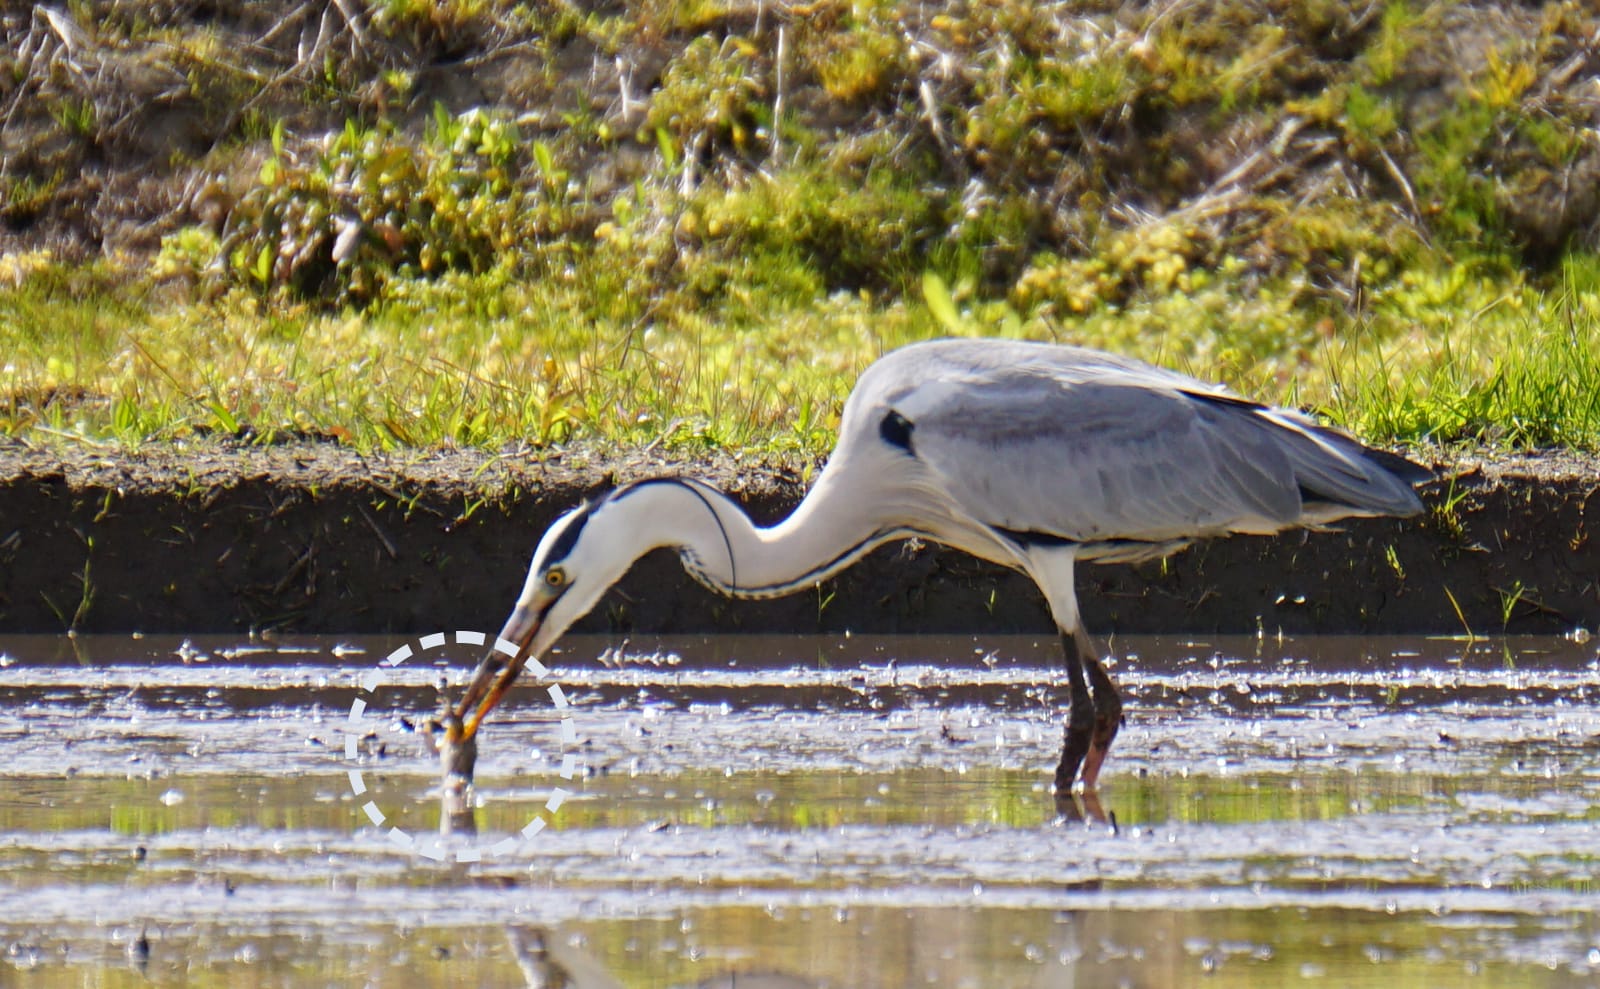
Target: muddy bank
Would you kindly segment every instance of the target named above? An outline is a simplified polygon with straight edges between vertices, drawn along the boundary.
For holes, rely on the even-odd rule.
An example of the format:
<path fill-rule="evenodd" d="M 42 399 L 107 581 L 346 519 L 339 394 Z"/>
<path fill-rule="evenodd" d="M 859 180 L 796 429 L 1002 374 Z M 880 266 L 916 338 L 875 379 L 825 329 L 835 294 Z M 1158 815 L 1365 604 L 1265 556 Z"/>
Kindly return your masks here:
<path fill-rule="evenodd" d="M 329 445 L 270 448 L 166 447 L 140 454 L 0 449 L 0 632 L 206 632 L 271 628 L 354 633 L 497 628 L 518 591 L 533 545 L 549 521 L 580 498 L 617 481 L 674 472 L 691 472 L 733 490 L 760 521 L 781 518 L 803 495 L 802 464 L 637 453 L 616 456 L 578 450 L 494 456 L 469 451 L 369 457 Z M 1463 632 L 1551 632 L 1600 622 L 1600 459 L 1570 453 L 1440 465 L 1442 478 L 1424 494 L 1430 512 L 1416 520 L 1355 522 L 1339 532 L 1209 541 L 1161 563 L 1084 568 L 1079 583 L 1086 620 L 1098 634 L 1157 632 Z M 888 546 L 818 590 L 768 602 L 731 602 L 698 587 L 665 552 L 646 558 L 579 629 L 655 633 L 722 631 L 841 632 L 1046 632 L 1052 627 L 1042 600 L 1027 579 L 936 546 Z"/>

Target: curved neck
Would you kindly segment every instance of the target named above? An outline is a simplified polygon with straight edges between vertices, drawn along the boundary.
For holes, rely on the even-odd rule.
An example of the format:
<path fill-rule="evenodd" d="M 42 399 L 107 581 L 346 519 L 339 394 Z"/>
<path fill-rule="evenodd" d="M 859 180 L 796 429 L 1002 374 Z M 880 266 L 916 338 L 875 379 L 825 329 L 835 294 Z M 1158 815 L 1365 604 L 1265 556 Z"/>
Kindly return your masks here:
<path fill-rule="evenodd" d="M 627 523 L 647 548 L 676 547 L 688 572 L 707 586 L 736 598 L 763 598 L 780 596 L 810 587 L 847 566 L 878 545 L 909 532 L 898 527 L 882 527 L 867 515 L 838 496 L 825 475 L 788 518 L 771 527 L 758 527 L 737 503 L 714 487 L 688 478 L 670 478 L 641 482 L 616 497 L 615 508 L 629 508 Z"/>

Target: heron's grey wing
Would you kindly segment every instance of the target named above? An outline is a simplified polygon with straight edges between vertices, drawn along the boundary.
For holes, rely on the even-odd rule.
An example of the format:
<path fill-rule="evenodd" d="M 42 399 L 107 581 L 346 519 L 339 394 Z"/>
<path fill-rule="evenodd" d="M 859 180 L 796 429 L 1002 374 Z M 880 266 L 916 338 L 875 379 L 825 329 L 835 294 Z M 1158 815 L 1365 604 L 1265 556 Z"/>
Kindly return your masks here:
<path fill-rule="evenodd" d="M 1296 461 L 1308 456 L 1285 425 L 1261 417 L 1261 407 L 1217 393 L 1194 394 L 1172 386 L 1174 375 L 1150 381 L 1136 371 L 1111 370 L 1076 380 L 1039 366 L 1012 366 L 938 377 L 883 398 L 911 424 L 912 450 L 964 512 L 991 526 L 1089 543 L 1122 540 L 1159 541 L 1226 532 L 1274 532 L 1300 519 L 1302 504 Z"/>

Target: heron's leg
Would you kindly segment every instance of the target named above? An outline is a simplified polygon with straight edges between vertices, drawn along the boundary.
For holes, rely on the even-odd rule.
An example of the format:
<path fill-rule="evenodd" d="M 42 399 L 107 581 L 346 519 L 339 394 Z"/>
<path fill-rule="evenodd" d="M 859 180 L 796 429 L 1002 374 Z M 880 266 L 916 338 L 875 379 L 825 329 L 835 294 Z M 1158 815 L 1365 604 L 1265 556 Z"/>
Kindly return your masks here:
<path fill-rule="evenodd" d="M 1075 636 L 1063 634 L 1063 643 L 1070 696 L 1061 757 L 1055 776 L 1057 795 L 1069 793 L 1091 748 L 1096 725 L 1094 700 L 1090 693 L 1083 660 L 1085 653 L 1081 652 Z"/>
<path fill-rule="evenodd" d="M 1122 722 L 1123 705 L 1115 686 L 1106 672 L 1087 634 L 1080 628 L 1074 637 L 1080 662 L 1093 693 L 1093 724 L 1081 775 L 1086 790 L 1091 791 L 1096 787 L 1100 770 Z"/>

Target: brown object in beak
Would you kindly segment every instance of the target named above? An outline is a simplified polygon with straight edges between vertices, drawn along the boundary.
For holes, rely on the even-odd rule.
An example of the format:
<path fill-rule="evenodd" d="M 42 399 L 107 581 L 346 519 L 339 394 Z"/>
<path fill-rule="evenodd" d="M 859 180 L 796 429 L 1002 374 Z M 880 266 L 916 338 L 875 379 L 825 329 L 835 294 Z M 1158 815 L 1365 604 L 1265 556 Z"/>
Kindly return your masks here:
<path fill-rule="evenodd" d="M 437 744 L 442 769 L 448 785 L 452 778 L 469 783 L 473 780 L 477 753 L 476 740 L 466 732 L 460 715 L 455 712 L 447 712 L 441 722 L 443 730 Z"/>

